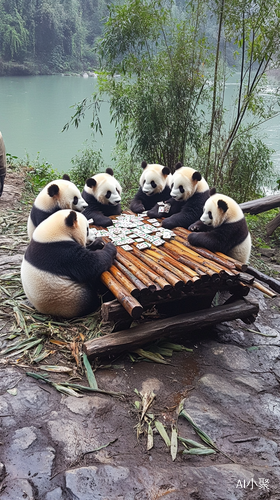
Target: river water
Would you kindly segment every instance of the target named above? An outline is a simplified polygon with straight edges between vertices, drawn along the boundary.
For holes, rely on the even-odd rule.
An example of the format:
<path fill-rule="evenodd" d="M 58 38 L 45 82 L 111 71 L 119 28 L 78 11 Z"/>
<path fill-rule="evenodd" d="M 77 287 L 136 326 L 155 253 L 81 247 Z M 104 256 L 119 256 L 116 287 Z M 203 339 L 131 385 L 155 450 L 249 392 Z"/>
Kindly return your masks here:
<path fill-rule="evenodd" d="M 110 165 L 111 153 L 115 144 L 114 127 L 110 122 L 109 103 L 103 103 L 101 118 L 103 133 L 102 137 L 98 134 L 93 138 L 90 127 L 91 115 L 89 111 L 77 130 L 73 125 L 65 132 L 61 132 L 64 125 L 70 118 L 74 111 L 72 106 L 92 94 L 96 88 L 96 78 L 88 77 L 54 75 L 52 76 L 8 77 L 0 77 L 0 126 L 5 142 L 7 152 L 22 159 L 29 157 L 31 162 L 39 156 L 40 161 L 45 160 L 53 166 L 58 171 L 68 172 L 72 165 L 71 159 L 88 145 L 101 150 L 106 164 Z M 277 117 L 262 125 L 263 139 L 266 144 L 275 151 L 272 158 L 276 169 L 280 177 L 280 117 Z M 236 86 L 232 82 L 227 89 L 225 106 L 229 107 Z"/>

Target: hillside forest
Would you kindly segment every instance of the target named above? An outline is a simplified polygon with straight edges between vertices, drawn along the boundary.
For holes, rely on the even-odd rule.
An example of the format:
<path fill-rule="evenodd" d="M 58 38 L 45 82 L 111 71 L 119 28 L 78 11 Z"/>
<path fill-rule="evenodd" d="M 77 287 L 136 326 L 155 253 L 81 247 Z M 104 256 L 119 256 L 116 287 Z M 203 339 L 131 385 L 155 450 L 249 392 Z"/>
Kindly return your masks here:
<path fill-rule="evenodd" d="M 0 75 L 23 75 L 56 73 L 68 71 L 81 71 L 85 68 L 91 68 L 97 62 L 92 50 L 96 37 L 100 36 L 102 23 L 107 11 L 106 0 L 0 0 Z"/>

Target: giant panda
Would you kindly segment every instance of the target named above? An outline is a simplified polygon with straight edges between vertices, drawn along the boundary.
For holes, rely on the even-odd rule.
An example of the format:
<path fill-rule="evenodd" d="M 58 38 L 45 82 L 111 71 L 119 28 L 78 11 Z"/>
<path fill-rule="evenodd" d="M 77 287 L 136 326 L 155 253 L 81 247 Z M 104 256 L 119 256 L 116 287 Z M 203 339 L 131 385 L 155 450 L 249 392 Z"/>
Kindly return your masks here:
<path fill-rule="evenodd" d="M 44 220 L 56 211 L 63 209 L 71 209 L 79 211 L 82 211 L 87 205 L 80 192 L 74 183 L 70 182 L 70 177 L 66 174 L 64 174 L 63 179 L 55 180 L 47 184 L 38 195 L 35 200 L 28 218 L 27 227 L 28 236 L 31 240 L 34 229 Z"/>
<path fill-rule="evenodd" d="M 107 227 L 113 224 L 113 223 L 109 216 L 114 215 L 119 215 L 122 211 L 120 203 L 122 190 L 121 186 L 114 176 L 113 170 L 111 168 L 107 168 L 105 173 L 99 173 L 86 180 L 82 195 L 88 205 L 83 212 L 87 219 L 93 219 L 94 225 Z"/>
<path fill-rule="evenodd" d="M 165 228 L 171 229 L 177 227 L 183 227 L 187 229 L 190 225 L 200 218 L 203 212 L 203 207 L 206 200 L 210 197 L 210 192 L 208 184 L 198 171 L 190 167 L 184 167 L 179 161 L 175 167 L 175 171 L 172 177 L 171 192 L 171 199 L 166 201 L 166 206 L 170 205 L 170 211 L 159 215 L 165 217 L 161 224 Z"/>
<path fill-rule="evenodd" d="M 24 255 L 21 267 L 21 279 L 25 293 L 30 302 L 40 313 L 69 318 L 86 315 L 99 307 L 99 301 L 97 293 L 99 276 L 111 266 L 116 254 L 116 247 L 111 243 L 106 244 L 102 250 L 91 251 L 85 245 L 92 236 L 88 221 L 82 213 L 64 209 L 53 214 L 42 222 L 34 231 L 32 239 Z"/>
<path fill-rule="evenodd" d="M 144 160 L 141 165 L 143 171 L 139 181 L 140 186 L 138 191 L 135 195 L 130 204 L 130 209 L 135 213 L 141 213 L 154 207 L 158 202 L 166 200 L 170 197 L 170 188 L 172 176 L 169 168 L 158 164 L 148 164 Z"/>
<path fill-rule="evenodd" d="M 199 231 L 188 236 L 188 240 L 191 245 L 196 246 L 204 247 L 213 252 L 221 252 L 243 263 L 248 263 L 251 251 L 251 238 L 242 209 L 233 199 L 226 195 L 215 193 L 206 201 L 203 213 L 199 221 L 193 224 L 188 228 L 192 231 Z"/>

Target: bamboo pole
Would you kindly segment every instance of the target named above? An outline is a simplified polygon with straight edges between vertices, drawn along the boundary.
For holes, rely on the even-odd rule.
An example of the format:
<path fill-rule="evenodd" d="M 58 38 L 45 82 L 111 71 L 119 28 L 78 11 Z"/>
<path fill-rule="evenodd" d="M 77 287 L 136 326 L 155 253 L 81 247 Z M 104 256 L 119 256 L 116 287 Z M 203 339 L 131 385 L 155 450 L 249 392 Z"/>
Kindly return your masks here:
<path fill-rule="evenodd" d="M 153 282 L 159 286 L 159 289 L 166 291 L 170 290 L 172 287 L 170 283 L 165 279 L 154 272 L 149 266 L 138 260 L 141 257 L 142 253 L 140 250 L 133 246 L 133 256 L 135 256 L 136 257 L 138 261 L 138 265 Z"/>
<path fill-rule="evenodd" d="M 172 285 L 175 289 L 182 288 L 184 284 L 184 281 L 178 277 L 168 270 L 157 264 L 156 262 L 143 252 L 143 253 L 138 249 L 134 247 L 133 251 L 137 257 L 147 265 L 161 276 Z"/>
<path fill-rule="evenodd" d="M 150 256 L 154 261 L 159 263 L 169 271 L 170 271 L 176 275 L 180 278 L 181 278 L 184 283 L 187 283 L 190 279 L 194 278 L 199 279 L 198 275 L 195 272 L 191 277 L 188 273 L 187 275 L 186 272 L 182 267 L 184 268 L 187 266 L 184 266 L 170 257 L 166 255 L 167 256 L 163 256 L 161 255 L 156 251 L 151 249 L 151 250 L 147 249 L 146 251 L 145 249 L 145 254 Z"/>
<path fill-rule="evenodd" d="M 165 251 L 164 247 L 163 246 L 161 250 L 153 245 L 152 246 L 151 250 L 159 254 L 159 258 L 167 259 L 165 261 L 169 262 L 183 272 L 187 274 L 190 278 L 196 277 L 200 277 L 198 272 L 194 270 L 185 264 L 183 263 L 177 258 Z M 149 253 L 148 251 L 145 253 Z"/>
<path fill-rule="evenodd" d="M 183 255 L 177 252 L 177 248 L 168 242 L 166 242 L 164 246 L 164 252 L 167 253 L 176 260 L 186 265 L 195 271 L 199 275 L 202 282 L 206 282 L 210 279 L 214 282 L 219 282 L 220 278 L 218 273 L 207 267 L 202 264 L 192 261 L 187 255 Z"/>
<path fill-rule="evenodd" d="M 177 228 L 173 230 L 178 236 L 182 238 L 184 244 L 189 248 L 196 251 L 196 252 L 205 257 L 214 260 L 219 263 L 222 259 L 224 265 L 228 267 L 232 267 L 232 265 L 237 269 L 242 272 L 246 272 L 247 268 L 247 264 L 241 262 L 231 257 L 220 252 L 216 252 L 214 253 L 209 250 L 199 247 L 195 247 L 189 244 L 187 238 L 191 232 L 183 228 Z"/>
<path fill-rule="evenodd" d="M 114 265 L 112 265 L 109 270 L 110 272 L 119 283 L 124 286 L 131 295 L 136 298 L 139 297 L 140 293 L 139 289 Z"/>
<path fill-rule="evenodd" d="M 276 297 L 277 295 L 277 293 L 273 292 L 267 288 L 265 287 L 261 284 L 255 281 L 254 281 L 252 285 L 251 286 L 259 290 L 263 293 L 272 298 Z"/>
<path fill-rule="evenodd" d="M 127 291 L 125 287 L 120 284 L 112 275 L 109 271 L 104 271 L 101 276 L 101 280 L 105 286 L 109 289 L 122 305 L 130 315 L 134 319 L 138 319 L 141 315 L 143 311 L 143 306 Z"/>
<path fill-rule="evenodd" d="M 126 267 L 137 277 L 146 285 L 151 292 L 153 292 L 156 290 L 156 286 L 150 278 L 143 272 L 139 269 L 139 262 L 133 263 L 130 258 L 129 252 L 127 252 L 119 247 L 118 246 L 116 259 L 122 264 Z"/>
<path fill-rule="evenodd" d="M 130 271 L 122 264 L 119 261 L 115 260 L 114 263 L 115 266 L 135 285 L 142 295 L 149 292 L 149 290 L 148 288 L 141 280 L 134 276 L 134 274 Z"/>

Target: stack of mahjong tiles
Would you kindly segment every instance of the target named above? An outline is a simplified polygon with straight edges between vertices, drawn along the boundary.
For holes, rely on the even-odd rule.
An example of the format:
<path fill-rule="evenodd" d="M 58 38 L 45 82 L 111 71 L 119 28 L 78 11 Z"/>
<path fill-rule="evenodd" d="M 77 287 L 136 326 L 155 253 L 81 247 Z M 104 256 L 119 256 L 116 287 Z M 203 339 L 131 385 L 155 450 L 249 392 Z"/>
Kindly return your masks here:
<path fill-rule="evenodd" d="M 230 290 L 244 297 L 249 291 L 246 282 L 242 283 L 241 274 L 247 267 L 223 254 L 215 254 L 205 249 L 191 247 L 187 239 L 189 232 L 182 228 L 176 228 L 172 231 L 162 228 L 161 223 L 156 219 L 149 219 L 146 213 L 136 215 L 131 213 L 123 213 L 117 217 L 112 217 L 113 225 L 105 229 L 96 228 L 96 236 L 101 237 L 107 242 L 112 241 L 117 246 L 117 253 L 113 264 L 108 271 L 104 272 L 101 276 L 102 281 L 134 319 L 138 319 L 144 310 L 152 305 L 195 295 L 201 295 L 218 291 Z"/>
<path fill-rule="evenodd" d="M 96 230 L 96 237 L 108 237 L 116 246 L 120 246 L 124 251 L 132 251 L 134 246 L 141 251 L 150 248 L 153 244 L 156 248 L 162 245 L 167 241 L 171 240 L 176 234 L 172 231 L 161 227 L 161 223 L 156 219 L 148 219 L 145 211 L 144 213 L 137 215 L 124 213 L 113 220 L 113 226 L 109 226 L 106 230 Z"/>

